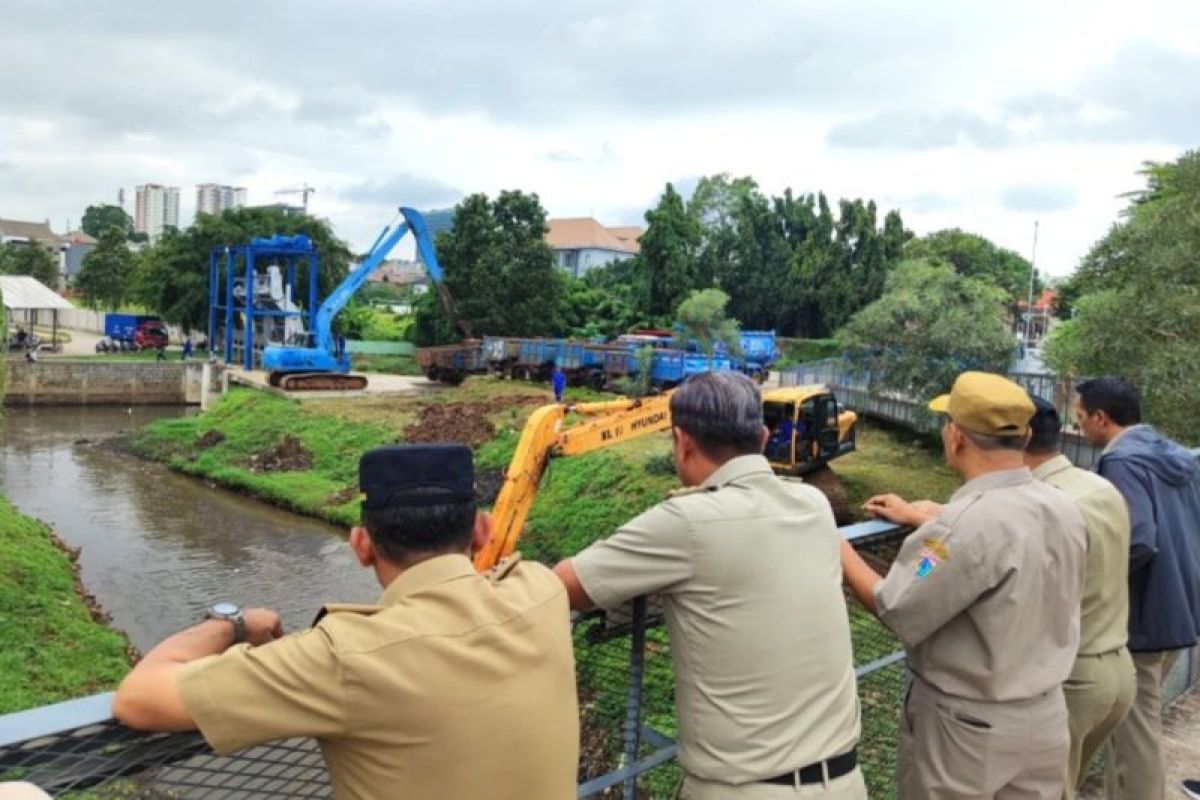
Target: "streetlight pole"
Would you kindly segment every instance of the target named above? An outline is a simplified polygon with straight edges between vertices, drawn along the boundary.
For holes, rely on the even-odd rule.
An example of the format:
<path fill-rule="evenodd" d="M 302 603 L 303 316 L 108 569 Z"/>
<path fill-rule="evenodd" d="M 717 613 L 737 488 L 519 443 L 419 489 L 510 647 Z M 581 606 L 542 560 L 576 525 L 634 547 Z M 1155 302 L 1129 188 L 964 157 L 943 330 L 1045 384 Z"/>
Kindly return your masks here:
<path fill-rule="evenodd" d="M 1030 262 L 1030 271 L 1024 335 L 1024 343 L 1028 348 L 1030 341 L 1030 334 L 1032 325 L 1033 305 L 1033 298 L 1036 270 L 1036 256 L 1038 237 L 1038 232 L 1039 222 L 1035 219 L 1034 226 L 1033 244 Z"/>

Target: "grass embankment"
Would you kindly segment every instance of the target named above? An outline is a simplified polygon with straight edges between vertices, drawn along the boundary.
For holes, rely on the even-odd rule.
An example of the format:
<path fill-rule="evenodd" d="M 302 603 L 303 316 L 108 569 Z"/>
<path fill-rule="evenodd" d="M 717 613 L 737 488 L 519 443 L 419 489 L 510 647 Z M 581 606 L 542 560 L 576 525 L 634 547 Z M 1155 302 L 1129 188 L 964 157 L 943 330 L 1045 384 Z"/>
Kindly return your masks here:
<path fill-rule="evenodd" d="M 110 689 L 122 678 L 129 668 L 127 641 L 94 617 L 77 592 L 76 577 L 70 557 L 55 543 L 45 525 L 22 515 L 0 496 L 0 643 L 0 676 L 0 715 Z"/>
<path fill-rule="evenodd" d="M 520 382 L 471 377 L 463 386 L 421 397 L 298 401 L 249 390 L 236 390 L 223 397 L 215 408 L 199 416 L 153 423 L 135 440 L 135 448 L 180 469 L 341 525 L 351 525 L 357 518 L 357 460 L 363 451 L 379 444 L 401 441 L 431 405 L 464 404 L 461 413 L 483 413 L 495 432 L 475 449 L 479 471 L 504 469 L 511 457 L 525 419 L 541 397 L 550 400 L 547 388 Z M 578 457 L 552 460 L 529 516 L 520 548 L 526 557 L 549 563 L 573 554 L 657 502 L 679 484 L 670 465 L 670 438 L 666 434 L 649 436 Z M 910 498 L 947 499 L 959 483 L 929 439 L 860 422 L 857 452 L 834 462 L 855 508 L 872 494 L 893 491 Z M 585 717 L 584 768 L 590 776 L 614 765 L 624 712 L 629 643 L 621 639 L 598 645 L 585 644 L 581 637 L 576 650 L 581 700 Z M 864 768 L 874 793 L 887 797 L 892 774 L 901 671 L 899 666 L 862 680 Z M 645 678 L 646 720 L 659 731 L 674 734 L 673 679 L 665 633 L 660 628 L 649 633 L 651 643 Z M 855 605 L 851 617 L 856 663 L 863 664 L 897 650 L 898 642 L 873 618 Z M 285 437 L 293 437 L 312 458 L 308 469 L 262 472 L 255 465 L 255 458 L 277 449 Z M 649 780 L 654 796 L 668 796 L 674 773 L 670 768 L 657 771 Z M 602 397 L 584 390 L 569 389 L 569 399 L 577 401 Z"/>

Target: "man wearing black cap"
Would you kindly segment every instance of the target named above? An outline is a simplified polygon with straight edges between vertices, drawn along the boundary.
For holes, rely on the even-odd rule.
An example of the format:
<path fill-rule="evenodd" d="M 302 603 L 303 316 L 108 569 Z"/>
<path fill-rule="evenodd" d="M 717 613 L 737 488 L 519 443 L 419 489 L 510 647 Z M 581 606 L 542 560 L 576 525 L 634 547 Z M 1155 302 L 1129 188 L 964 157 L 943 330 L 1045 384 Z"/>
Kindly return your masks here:
<path fill-rule="evenodd" d="M 1130 710 L 1136 691 L 1134 664 L 1127 648 L 1129 603 L 1127 579 L 1130 536 L 1130 514 L 1121 493 L 1108 481 L 1095 473 L 1074 466 L 1059 450 L 1062 424 L 1054 405 L 1041 397 L 1030 395 L 1036 409 L 1024 458 L 1034 477 L 1060 489 L 1074 500 L 1086 523 L 1088 548 L 1081 610 L 1080 643 L 1073 669 L 1064 686 L 1071 740 L 1065 797 L 1073 799 L 1086 769 L 1096 752 Z"/>
<path fill-rule="evenodd" d="M 460 446 L 386 446 L 370 451 L 361 458 L 362 524 L 350 531 L 350 546 L 361 564 L 372 569 L 385 591 L 376 606 L 326 605 L 310 630 L 284 637 L 278 615 L 265 609 L 240 609 L 226 602 L 212 607 L 205 622 L 163 641 L 136 666 L 116 692 L 113 715 L 129 726 L 149 730 L 199 730 L 217 753 L 228 754 L 262 742 L 300 736 L 315 736 L 321 745 L 336 798 L 573 798 L 580 738 L 566 592 L 557 578 L 542 565 L 510 559 L 485 576 L 475 573 L 469 555 L 490 537 L 490 519 L 476 510 L 471 450 Z"/>

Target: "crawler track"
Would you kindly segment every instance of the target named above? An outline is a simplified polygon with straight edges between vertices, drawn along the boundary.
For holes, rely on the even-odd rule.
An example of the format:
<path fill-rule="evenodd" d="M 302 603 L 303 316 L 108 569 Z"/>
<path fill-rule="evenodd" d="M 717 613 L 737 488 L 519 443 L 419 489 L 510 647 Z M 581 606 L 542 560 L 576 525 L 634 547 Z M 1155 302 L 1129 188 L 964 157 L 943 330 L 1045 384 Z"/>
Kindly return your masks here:
<path fill-rule="evenodd" d="M 345 375 L 334 373 L 303 373 L 289 374 L 274 372 L 269 377 L 270 385 L 291 392 L 314 391 L 355 391 L 365 389 L 368 384 L 367 377 L 359 375 Z"/>

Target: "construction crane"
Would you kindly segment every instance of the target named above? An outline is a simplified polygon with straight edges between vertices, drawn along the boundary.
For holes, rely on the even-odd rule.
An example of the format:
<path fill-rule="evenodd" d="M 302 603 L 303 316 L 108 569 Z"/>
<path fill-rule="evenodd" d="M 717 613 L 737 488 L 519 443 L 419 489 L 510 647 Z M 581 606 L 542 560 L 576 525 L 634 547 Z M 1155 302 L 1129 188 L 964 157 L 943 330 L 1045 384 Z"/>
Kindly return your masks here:
<path fill-rule="evenodd" d="M 350 358 L 336 342 L 332 332 L 332 320 L 408 232 L 413 234 L 417 248 L 431 276 L 440 284 L 443 275 L 423 218 L 414 208 L 402 207 L 398 210 L 400 219 L 384 228 L 364 259 L 329 295 L 314 313 L 314 329 L 308 333 L 312 346 L 268 346 L 263 350 L 262 367 L 269 372 L 269 384 L 288 390 L 324 390 L 361 389 L 367 387 L 365 376 L 350 375 Z M 452 299 L 447 291 L 441 295 L 450 319 L 457 319 Z"/>
<path fill-rule="evenodd" d="M 307 215 L 309 195 L 316 192 L 316 188 L 309 186 L 306 182 L 297 187 L 291 187 L 276 191 L 274 195 L 285 195 L 300 194 L 302 197 L 302 206 L 304 214 Z"/>

